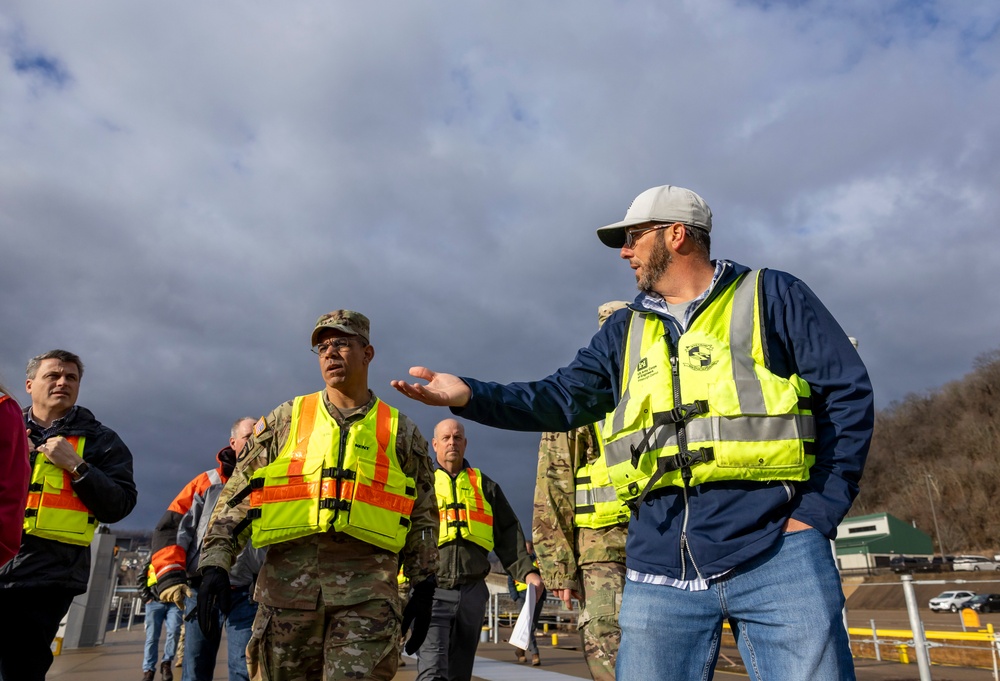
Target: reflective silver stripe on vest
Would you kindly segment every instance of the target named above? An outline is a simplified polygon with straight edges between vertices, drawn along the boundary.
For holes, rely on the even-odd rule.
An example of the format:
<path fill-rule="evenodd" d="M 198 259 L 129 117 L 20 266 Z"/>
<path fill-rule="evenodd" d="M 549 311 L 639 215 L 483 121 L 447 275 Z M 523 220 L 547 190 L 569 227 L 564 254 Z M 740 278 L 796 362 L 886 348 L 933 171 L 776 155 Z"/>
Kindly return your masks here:
<path fill-rule="evenodd" d="M 759 270 L 753 270 L 745 275 L 737 285 L 732 306 L 730 325 L 730 344 L 732 368 L 741 412 L 745 414 L 767 414 L 762 387 L 754 369 L 754 363 L 752 355 L 755 304 L 754 297 Z"/>
<path fill-rule="evenodd" d="M 614 502 L 617 501 L 615 490 L 613 487 L 606 486 L 587 490 L 577 489 L 575 495 L 575 504 L 577 508 L 584 506 L 589 506 L 598 503 Z"/>
<path fill-rule="evenodd" d="M 213 469 L 206 472 L 207 476 L 210 482 L 214 485 L 222 484 L 222 480 L 219 474 L 217 469 Z"/>
<path fill-rule="evenodd" d="M 631 382 L 631 375 L 641 359 L 641 348 L 644 329 L 646 323 L 645 315 L 636 313 L 631 316 L 628 341 L 629 353 L 626 366 L 626 374 L 623 378 L 623 384 L 625 388 L 616 408 L 612 415 L 611 429 L 612 433 L 621 431 L 624 427 L 624 415 L 630 399 L 629 390 Z"/>
<path fill-rule="evenodd" d="M 605 443 L 605 455 L 609 467 L 632 460 L 631 449 L 634 446 L 638 447 L 643 440 L 645 430 L 630 434 L 612 442 Z M 652 443 L 649 447 L 650 450 L 656 450 L 668 446 L 677 447 L 677 435 L 674 423 L 655 428 Z M 708 428 L 709 439 L 712 433 Z"/>
<path fill-rule="evenodd" d="M 709 417 L 697 418 L 688 422 L 685 428 L 688 444 L 712 443 L 716 441 L 727 442 L 756 442 L 815 439 L 815 421 L 811 415 L 777 415 L 773 416 Z M 606 443 L 605 450 L 609 466 L 631 460 L 631 447 L 640 445 L 643 439 L 643 432 L 637 432 L 623 437 L 611 443 Z M 655 429 L 655 443 L 649 448 L 653 450 L 668 446 L 677 447 L 676 434 L 672 424 Z"/>

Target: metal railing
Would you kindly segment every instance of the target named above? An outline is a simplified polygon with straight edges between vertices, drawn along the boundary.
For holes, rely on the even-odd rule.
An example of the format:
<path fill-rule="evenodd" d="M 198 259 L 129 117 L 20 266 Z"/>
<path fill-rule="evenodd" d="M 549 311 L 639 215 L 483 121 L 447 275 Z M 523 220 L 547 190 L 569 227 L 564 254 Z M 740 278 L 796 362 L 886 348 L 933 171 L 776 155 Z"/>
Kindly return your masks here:
<path fill-rule="evenodd" d="M 931 681 L 931 663 L 992 668 L 994 681 L 1000 681 L 1000 637 L 990 623 L 983 628 L 978 627 L 978 614 L 972 618 L 974 631 L 970 631 L 963 615 L 961 631 L 926 631 L 917 602 L 912 574 L 901 574 L 899 584 L 903 589 L 910 629 L 878 628 L 874 619 L 870 619 L 870 627 L 848 627 L 854 657 L 874 657 L 877 661 L 892 660 L 905 664 L 911 664 L 911 650 L 917 664 L 920 681 Z M 958 585 L 985 584 L 999 581 L 954 579 L 919 580 L 919 585 Z M 892 587 L 891 582 L 857 584 L 856 587 Z"/>

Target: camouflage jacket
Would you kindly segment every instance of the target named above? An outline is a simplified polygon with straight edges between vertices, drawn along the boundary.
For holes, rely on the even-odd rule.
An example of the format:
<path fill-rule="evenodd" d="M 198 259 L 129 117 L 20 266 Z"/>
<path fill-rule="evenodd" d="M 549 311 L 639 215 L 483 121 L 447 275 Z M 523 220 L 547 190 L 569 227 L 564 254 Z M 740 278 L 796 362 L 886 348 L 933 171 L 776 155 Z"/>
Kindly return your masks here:
<path fill-rule="evenodd" d="M 416 481 L 417 497 L 411 516 L 411 526 L 404 546 L 399 555 L 338 532 L 332 531 L 268 546 L 265 561 L 258 578 L 254 599 L 268 606 L 315 610 L 320 599 L 326 606 L 348 606 L 374 599 L 396 600 L 399 560 L 403 563 L 404 574 L 415 584 L 437 572 L 438 513 L 427 443 L 413 422 L 400 412 L 396 448 L 401 469 Z M 226 502 L 246 487 L 254 471 L 274 460 L 285 444 L 291 425 L 293 400 L 279 406 L 257 424 L 217 504 L 204 540 L 200 568 L 214 566 L 229 570 L 235 556 L 250 538 L 249 526 L 234 538 L 234 530 L 245 518 L 250 507 L 249 497 L 232 508 Z M 373 393 L 366 407 L 345 416 L 346 425 L 362 419 L 376 402 Z M 330 404 L 324 391 L 324 407 L 339 420 L 339 414 Z"/>
<path fill-rule="evenodd" d="M 575 506 L 575 479 L 578 468 L 594 460 L 599 454 L 592 427 L 586 426 L 566 433 L 543 433 L 540 444 L 533 512 L 533 540 L 544 582 L 549 589 L 579 589 L 578 571 L 581 566 L 601 562 L 624 562 L 627 525 L 617 525 L 599 529 L 579 528 L 574 526 Z"/>

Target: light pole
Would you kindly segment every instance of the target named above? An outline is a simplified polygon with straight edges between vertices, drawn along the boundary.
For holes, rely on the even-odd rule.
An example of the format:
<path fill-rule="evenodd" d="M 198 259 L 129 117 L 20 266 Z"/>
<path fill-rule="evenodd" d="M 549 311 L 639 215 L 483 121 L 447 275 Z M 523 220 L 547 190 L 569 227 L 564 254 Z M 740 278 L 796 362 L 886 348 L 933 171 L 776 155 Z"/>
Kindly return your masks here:
<path fill-rule="evenodd" d="M 931 485 L 931 481 L 933 477 L 930 473 L 926 473 L 925 478 L 932 516 L 939 549 L 940 549 L 943 561 L 946 553 L 945 547 L 942 542 L 936 514 Z"/>

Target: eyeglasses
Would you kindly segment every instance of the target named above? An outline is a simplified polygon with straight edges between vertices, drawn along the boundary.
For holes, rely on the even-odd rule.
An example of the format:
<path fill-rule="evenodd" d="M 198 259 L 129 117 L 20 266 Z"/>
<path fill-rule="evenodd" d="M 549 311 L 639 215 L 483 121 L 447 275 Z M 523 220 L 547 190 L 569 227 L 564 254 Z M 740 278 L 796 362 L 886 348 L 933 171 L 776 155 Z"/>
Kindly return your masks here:
<path fill-rule="evenodd" d="M 350 341 L 353 339 L 343 338 L 337 338 L 322 343 L 312 348 L 312 352 L 318 355 L 322 356 L 330 352 L 334 352 L 341 354 L 350 347 Z"/>
<path fill-rule="evenodd" d="M 632 249 L 637 241 L 644 235 L 649 232 L 665 228 L 670 226 L 670 224 L 658 224 L 650 226 L 637 228 L 626 228 L 625 233 L 625 247 Z"/>

